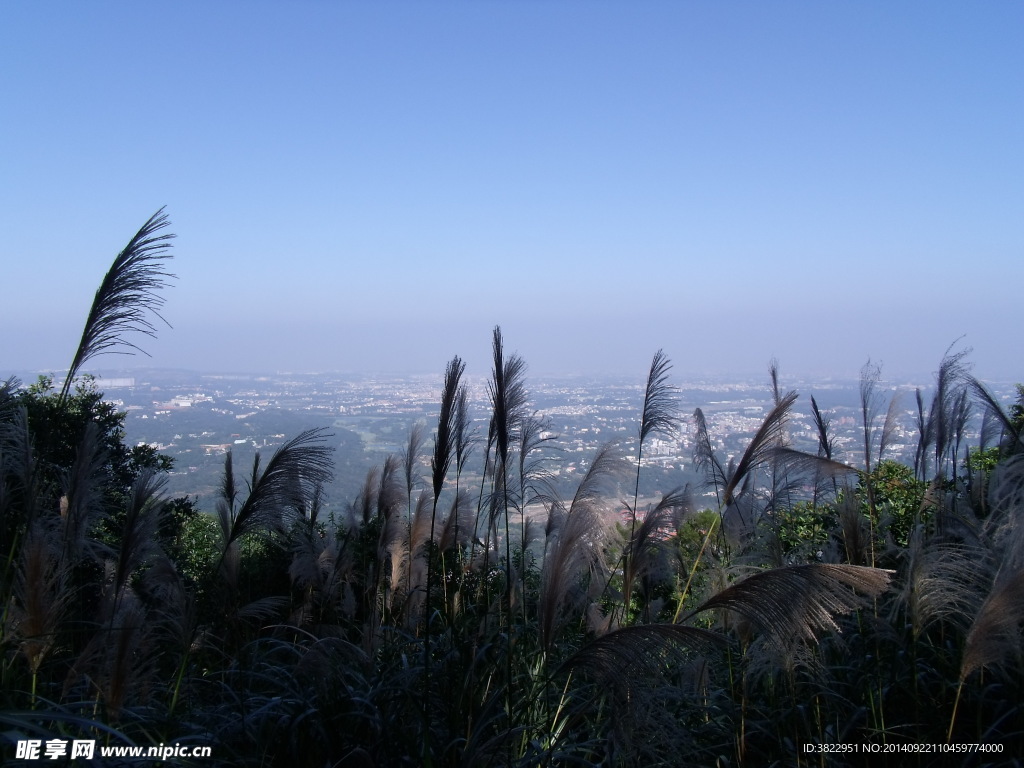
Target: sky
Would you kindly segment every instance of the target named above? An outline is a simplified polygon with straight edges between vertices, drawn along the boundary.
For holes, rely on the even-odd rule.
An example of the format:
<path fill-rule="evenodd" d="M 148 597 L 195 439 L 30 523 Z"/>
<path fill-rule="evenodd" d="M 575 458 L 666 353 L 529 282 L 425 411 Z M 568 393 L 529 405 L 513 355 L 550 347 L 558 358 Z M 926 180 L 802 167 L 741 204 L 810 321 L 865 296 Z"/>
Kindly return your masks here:
<path fill-rule="evenodd" d="M 133 338 L 151 357 L 101 356 L 91 369 L 138 366 L 238 372 L 323 371 L 438 373 L 458 353 L 472 374 L 487 375 L 493 326 L 536 373 L 635 373 L 642 380 L 656 350 L 664 348 L 678 377 L 762 372 L 774 357 L 785 374 L 853 378 L 870 357 L 892 378 L 929 376 L 948 347 L 970 348 L 975 375 L 991 381 L 1024 381 L 1024 350 L 1020 322 L 1024 243 L 1024 5 L 1018 2 L 388 2 L 224 2 L 10 2 L 0 7 L 0 372 L 67 369 L 96 288 L 114 257 L 150 215 L 165 205 L 175 233 L 173 271 L 157 339 Z"/>

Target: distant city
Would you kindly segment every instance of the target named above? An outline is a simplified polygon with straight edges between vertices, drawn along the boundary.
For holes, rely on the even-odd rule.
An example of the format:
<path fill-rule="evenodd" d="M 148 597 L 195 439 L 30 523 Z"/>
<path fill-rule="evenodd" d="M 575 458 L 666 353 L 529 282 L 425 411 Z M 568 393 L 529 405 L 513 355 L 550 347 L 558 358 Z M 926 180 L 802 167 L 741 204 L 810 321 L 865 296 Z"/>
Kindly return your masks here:
<path fill-rule="evenodd" d="M 127 412 L 126 439 L 130 445 L 146 443 L 175 459 L 167 492 L 194 497 L 201 508 L 211 511 L 226 452 L 231 451 L 240 475 L 257 451 L 269 456 L 276 447 L 306 428 L 326 428 L 337 448 L 335 482 L 327 492 L 328 506 L 341 506 L 354 500 L 367 471 L 391 453 L 404 453 L 412 425 L 421 421 L 428 431 L 420 459 L 424 478 L 429 474 L 430 430 L 436 425 L 442 385 L 441 376 L 395 376 L 308 374 L 237 375 L 166 370 L 141 370 L 97 376 L 96 384 L 109 400 Z M 556 491 L 569 497 L 590 459 L 602 444 L 616 440 L 626 458 L 636 461 L 637 434 L 643 401 L 644 377 L 547 377 L 528 378 L 530 407 L 545 424 L 545 441 L 540 457 L 547 480 Z M 688 483 L 699 493 L 705 492 L 693 462 L 694 410 L 699 407 L 705 415 L 712 443 L 723 464 L 740 455 L 774 403 L 768 373 L 759 380 L 676 380 L 680 418 L 677 434 L 645 441 L 642 463 L 645 468 L 644 493 L 654 495 Z M 829 419 L 841 460 L 859 467 L 864 459 L 858 381 L 789 381 L 781 379 L 781 391 L 795 390 L 800 394 L 787 425 L 790 446 L 813 453 L 817 451 L 817 432 L 811 416 L 811 394 Z M 881 382 L 876 389 L 883 398 L 878 427 L 892 397 L 899 397 L 898 425 L 886 456 L 912 464 L 917 440 L 914 388 L 920 387 L 930 405 L 930 382 Z M 485 441 L 489 416 L 486 377 L 466 379 L 478 436 Z M 1008 405 L 1016 395 L 1013 385 L 995 384 L 992 391 Z M 973 418 L 965 439 L 976 444 L 981 418 Z M 479 477 L 483 448 L 479 445 L 471 461 Z M 25 384 L 31 382 L 30 374 L 19 374 Z"/>

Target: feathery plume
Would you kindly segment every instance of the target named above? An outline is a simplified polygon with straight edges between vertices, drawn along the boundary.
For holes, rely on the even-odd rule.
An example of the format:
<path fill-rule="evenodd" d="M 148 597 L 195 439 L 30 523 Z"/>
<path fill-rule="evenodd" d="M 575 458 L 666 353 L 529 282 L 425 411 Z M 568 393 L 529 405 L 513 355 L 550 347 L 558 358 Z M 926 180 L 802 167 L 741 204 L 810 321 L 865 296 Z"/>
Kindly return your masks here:
<path fill-rule="evenodd" d="M 60 393 L 60 402 L 66 399 L 72 382 L 85 363 L 92 358 L 120 346 L 142 351 L 138 346 L 125 340 L 124 334 L 135 332 L 154 337 L 157 330 L 148 317 L 149 312 L 160 318 L 159 311 L 165 300 L 156 292 L 167 285 L 167 278 L 174 277 L 163 269 L 163 261 L 170 258 L 170 240 L 174 238 L 173 234 L 157 234 L 170 224 L 163 207 L 147 221 L 115 259 L 96 293 L 75 355 Z"/>
<path fill-rule="evenodd" d="M 441 404 L 431 466 L 434 496 L 436 500 L 440 496 L 451 461 L 458 448 L 458 397 L 461 379 L 466 364 L 456 355 L 448 364 L 445 375 Z"/>
<path fill-rule="evenodd" d="M 863 566 L 815 563 L 775 568 L 755 574 L 721 591 L 686 616 L 683 621 L 707 610 L 723 608 L 740 614 L 764 631 L 772 644 L 785 649 L 794 639 L 816 642 L 818 633 L 825 630 L 838 631 L 833 615 L 852 611 L 866 604 L 865 597 L 875 598 L 887 589 L 892 572 Z"/>
<path fill-rule="evenodd" d="M 737 490 L 748 476 L 772 458 L 777 446 L 777 442 L 783 432 L 788 414 L 798 396 L 796 392 L 791 392 L 784 396 L 766 417 L 750 442 L 736 467 L 730 474 L 723 493 L 722 502 L 727 506 L 735 502 Z"/>
<path fill-rule="evenodd" d="M 228 520 L 227 535 L 223 543 L 225 548 L 245 534 L 259 530 L 280 530 L 284 524 L 284 515 L 304 509 L 308 500 L 313 497 L 315 489 L 329 481 L 331 473 L 333 449 L 324 443 L 326 435 L 323 429 L 312 429 L 304 431 L 277 449 L 264 470 L 260 471 L 260 455 L 255 456 L 249 493 L 238 509 Z M 227 497 L 233 490 L 233 481 L 229 485 L 227 475 L 228 461 L 223 495 Z"/>
<path fill-rule="evenodd" d="M 675 431 L 678 412 L 675 390 L 667 381 L 672 365 L 662 350 L 658 350 L 652 360 L 646 385 L 639 437 L 641 445 L 649 434 L 660 434 L 668 437 Z"/>

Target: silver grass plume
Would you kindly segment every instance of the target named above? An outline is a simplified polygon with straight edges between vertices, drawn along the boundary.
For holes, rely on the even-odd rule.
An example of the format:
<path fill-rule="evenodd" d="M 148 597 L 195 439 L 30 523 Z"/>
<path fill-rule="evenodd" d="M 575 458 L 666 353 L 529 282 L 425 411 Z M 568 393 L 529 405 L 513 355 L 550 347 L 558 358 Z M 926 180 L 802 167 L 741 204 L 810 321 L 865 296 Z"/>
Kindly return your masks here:
<path fill-rule="evenodd" d="M 28 410 L 23 406 L 13 409 L 11 421 L 0 434 L 3 440 L 2 453 L 4 474 L 5 496 L 16 489 L 21 494 L 22 521 L 2 521 L 7 525 L 13 525 L 16 531 L 11 531 L 13 536 L 20 526 L 28 527 L 39 514 L 43 513 L 42 476 L 40 463 L 35 453 L 32 433 L 29 423 Z"/>
<path fill-rule="evenodd" d="M 771 511 L 776 509 L 783 505 L 788 508 L 791 504 L 791 496 L 796 487 L 796 483 L 789 478 L 786 465 L 778 461 L 778 456 L 772 458 L 769 475 L 771 484 L 765 504 L 763 509 Z M 769 363 L 769 370 L 774 406 L 778 406 L 782 399 L 779 382 L 778 360 L 773 357 Z M 776 448 L 784 448 L 788 446 L 785 430 L 781 429 L 775 441 Z"/>
<path fill-rule="evenodd" d="M 172 233 L 158 234 L 170 224 L 163 207 L 147 221 L 115 259 L 96 292 L 77 350 L 60 393 L 60 401 L 66 400 L 72 382 L 85 363 L 95 356 L 122 346 L 142 352 L 138 346 L 124 339 L 126 333 L 140 333 L 154 338 L 156 330 L 148 316 L 150 312 L 158 317 L 164 300 L 158 293 L 172 275 L 163 269 L 163 262 L 171 257 L 169 241 L 175 237 Z"/>
<path fill-rule="evenodd" d="M 525 377 L 526 365 L 522 358 L 515 354 L 505 358 L 500 327 L 495 327 L 493 334 L 493 363 L 492 378 L 488 385 L 492 408 L 492 428 L 498 455 L 505 472 L 509 450 L 525 415 L 527 400 L 525 385 Z"/>
<path fill-rule="evenodd" d="M 125 520 L 120 537 L 120 543 L 112 583 L 114 598 L 118 599 L 128 585 L 130 577 L 154 558 L 160 551 L 157 534 L 165 503 L 163 493 L 167 480 L 166 475 L 158 474 L 153 470 L 144 470 L 133 483 L 127 500 Z"/>
<path fill-rule="evenodd" d="M 434 511 L 436 507 L 430 494 L 426 490 L 419 492 L 411 527 L 408 548 L 407 575 L 408 591 L 406 597 L 406 619 L 410 626 L 414 623 L 424 604 L 425 592 L 429 576 L 428 567 L 429 550 L 434 536 Z"/>
<path fill-rule="evenodd" d="M 391 519 L 402 504 L 401 489 L 399 485 L 399 471 L 401 464 L 401 460 L 396 454 L 389 454 L 385 459 L 379 477 L 379 489 L 376 495 L 377 501 L 377 517 L 383 520 Z"/>
<path fill-rule="evenodd" d="M 676 389 L 667 382 L 672 365 L 661 349 L 653 357 L 645 389 L 644 404 L 639 434 L 640 444 L 652 433 L 668 436 L 674 433 L 678 416 L 678 409 L 676 397 Z"/>
<path fill-rule="evenodd" d="M 881 368 L 877 364 L 873 365 L 869 359 L 862 369 L 860 383 L 860 399 L 863 435 L 864 468 L 863 481 L 867 497 L 870 532 L 869 544 L 870 552 L 870 564 L 875 566 L 875 527 L 878 521 L 878 512 L 876 504 L 872 471 L 873 467 L 872 454 L 874 427 L 881 405 L 881 397 L 876 389 L 881 373 Z"/>
<path fill-rule="evenodd" d="M 76 451 L 74 462 L 62 479 L 61 513 L 63 528 L 63 555 L 69 563 L 74 563 L 90 552 L 92 543 L 87 534 L 104 515 L 103 496 L 108 458 L 99 441 L 99 426 L 91 420 L 86 426 Z"/>
<path fill-rule="evenodd" d="M 21 549 L 12 592 L 13 598 L 3 631 L 13 630 L 12 635 L 19 640 L 19 649 L 26 659 L 32 675 L 36 675 L 42 662 L 58 641 L 58 633 L 75 598 L 69 564 L 62 561 L 53 544 L 56 538 L 41 519 L 37 518 L 30 523 Z"/>
<path fill-rule="evenodd" d="M 913 635 L 915 639 L 935 623 L 950 623 L 964 632 L 968 631 L 967 618 L 983 599 L 987 588 L 983 583 L 989 578 L 990 558 L 985 548 L 927 535 L 922 524 L 917 524 L 911 532 L 889 621 L 896 627 L 896 609 L 901 608 L 906 610 Z"/>
<path fill-rule="evenodd" d="M 819 454 L 817 455 L 786 447 L 784 448 L 776 448 L 775 453 L 778 458 L 794 471 L 811 473 L 828 478 L 838 478 L 849 475 L 863 476 L 863 470 Z"/>
<path fill-rule="evenodd" d="M 542 566 L 539 600 L 539 630 L 542 648 L 549 650 L 560 628 L 577 614 L 588 594 L 587 582 L 601 571 L 604 549 L 613 533 L 605 519 L 607 500 L 606 488 L 621 466 L 621 458 L 612 444 L 606 444 L 599 449 L 580 484 L 567 511 L 556 501 L 549 512 L 549 542 Z"/>
<path fill-rule="evenodd" d="M 796 392 L 790 392 L 779 401 L 768 414 L 755 434 L 735 468 L 730 474 L 723 493 L 722 503 L 727 506 L 736 501 L 736 492 L 746 478 L 771 459 L 777 448 L 777 443 L 783 432 L 788 414 L 798 396 Z"/>
<path fill-rule="evenodd" d="M 456 355 L 448 364 L 445 374 L 437 429 L 431 465 L 432 473 L 433 497 L 429 537 L 432 542 L 435 538 L 438 502 L 453 458 L 458 461 L 459 437 L 459 395 L 462 390 L 461 380 L 466 364 Z M 429 612 L 433 586 L 434 574 L 428 550 L 427 559 L 426 605 Z M 425 664 L 429 667 L 430 625 L 428 616 L 427 620 L 425 650 Z M 458 508 L 456 499 L 455 513 L 457 518 Z"/>
<path fill-rule="evenodd" d="M 870 359 L 862 366 L 859 391 L 862 422 L 865 472 L 870 475 L 873 466 L 872 455 L 874 424 L 879 414 L 881 406 L 881 396 L 876 390 L 881 374 L 880 366 L 872 363 Z"/>
<path fill-rule="evenodd" d="M 500 327 L 496 326 L 493 332 L 492 348 L 493 354 L 493 367 L 489 390 L 492 407 L 491 431 L 500 464 L 495 467 L 500 473 L 499 481 L 505 525 L 505 608 L 510 626 L 513 619 L 513 567 L 509 513 L 508 472 L 508 454 L 515 437 L 522 424 L 527 403 L 525 383 L 525 363 L 522 358 L 514 354 L 505 359 Z M 505 679 L 506 689 L 506 704 L 511 709 L 511 688 L 513 677 L 513 654 L 512 633 L 510 629 L 507 636 Z"/>
<path fill-rule="evenodd" d="M 630 541 L 635 537 L 636 532 L 640 477 L 644 440 L 651 434 L 671 435 L 675 430 L 678 417 L 678 410 L 674 388 L 667 382 L 672 365 L 660 348 L 655 354 L 652 360 L 645 389 L 642 414 L 638 437 L 636 473 L 633 502 L 630 508 Z M 629 561 L 632 553 L 627 545 L 622 554 L 622 564 L 624 573 L 630 572 L 631 567 Z M 628 613 L 631 584 L 627 583 L 624 590 L 625 600 L 623 606 L 624 617 Z"/>
<path fill-rule="evenodd" d="M 15 394 L 20 387 L 21 381 L 13 376 L 0 383 L 0 423 L 6 422 L 16 406 Z"/>
<path fill-rule="evenodd" d="M 594 678 L 597 683 L 621 697 L 628 698 L 638 683 L 661 678 L 682 670 L 695 653 L 705 653 L 723 646 L 727 643 L 721 634 L 710 630 L 676 624 L 643 624 L 615 630 L 588 643 L 563 663 L 555 675 L 574 670 L 583 671 Z"/>
<path fill-rule="evenodd" d="M 373 517 L 376 507 L 379 484 L 380 471 L 378 467 L 374 466 L 368 470 L 362 487 L 354 504 L 354 517 L 364 526 L 368 524 Z"/>
<path fill-rule="evenodd" d="M 386 458 L 380 473 L 379 489 L 376 495 L 377 501 L 377 517 L 381 524 L 376 550 L 376 554 L 372 561 L 374 571 L 367 585 L 367 602 L 371 605 L 375 604 L 377 592 L 386 587 L 384 570 L 388 562 L 396 540 L 403 538 L 398 512 L 402 504 L 402 494 L 399 483 L 399 472 L 401 461 L 395 454 L 389 454 Z"/>
<path fill-rule="evenodd" d="M 659 434 L 666 437 L 672 435 L 675 431 L 678 418 L 678 408 L 675 388 L 668 383 L 669 375 L 672 365 L 660 348 L 653 357 L 645 389 L 642 416 L 638 435 L 637 468 L 636 484 L 631 519 L 631 536 L 635 529 L 636 521 L 636 507 L 639 489 L 640 470 L 644 440 L 651 434 Z"/>
<path fill-rule="evenodd" d="M 65 693 L 80 676 L 85 675 L 104 703 L 107 716 L 112 720 L 118 720 L 126 704 L 134 697 L 144 698 L 149 682 L 157 672 L 157 656 L 154 646 L 155 622 L 151 621 L 141 601 L 133 589 L 129 587 L 113 601 L 106 601 L 102 611 L 106 614 L 103 628 L 94 635 L 70 670 L 65 686 Z"/>
<path fill-rule="evenodd" d="M 961 672 L 962 682 L 975 670 L 1000 664 L 1011 654 L 1019 654 L 1021 650 L 1021 627 L 1024 622 L 1024 523 L 1021 512 L 1024 508 L 1024 454 L 1016 453 L 1001 461 L 992 473 L 989 489 L 990 514 L 982 525 L 982 539 L 998 560 L 999 567 L 986 597 L 973 621 L 965 643 Z"/>
<path fill-rule="evenodd" d="M 1020 653 L 1021 644 L 1020 635 L 1021 626 L 1024 622 L 1024 569 L 1008 574 L 1001 572 L 977 614 L 966 639 L 959 680 L 964 681 L 976 670 L 1000 664 L 1012 653 Z"/>
<path fill-rule="evenodd" d="M 854 564 L 862 564 L 868 560 L 869 554 L 870 530 L 865 530 L 867 521 L 859 502 L 852 493 L 844 493 L 838 505 L 838 515 L 842 541 L 847 562 Z"/>
<path fill-rule="evenodd" d="M 723 502 L 721 494 L 727 483 L 727 474 L 715 454 L 710 438 L 705 417 L 701 409 L 697 408 L 694 413 L 694 418 L 696 427 L 694 451 L 694 461 L 696 468 L 704 474 L 706 484 L 713 485 L 720 507 Z"/>
<path fill-rule="evenodd" d="M 421 421 L 417 421 L 411 426 L 402 462 L 403 472 L 406 482 L 406 488 L 408 499 L 408 510 L 411 516 L 412 511 L 411 496 L 420 479 L 418 468 L 419 456 L 426 438 L 425 424 Z"/>
<path fill-rule="evenodd" d="M 414 489 L 420 481 L 419 464 L 419 456 L 426 438 L 425 424 L 421 421 L 417 421 L 411 426 L 403 460 L 403 468 L 406 485 L 407 517 L 406 543 L 411 547 L 413 532 L 412 528 L 415 515 L 412 501 Z M 406 571 L 407 579 L 405 587 L 407 593 L 411 593 L 412 587 L 410 580 L 412 573 L 411 567 L 407 567 Z M 413 556 L 409 550 L 409 557 Z"/>
<path fill-rule="evenodd" d="M 890 400 L 884 421 L 879 442 L 878 455 L 879 462 L 883 459 L 887 448 L 891 445 L 895 431 L 898 425 L 899 411 L 902 404 L 902 398 L 901 393 L 895 392 Z"/>
<path fill-rule="evenodd" d="M 752 575 L 718 593 L 683 618 L 684 622 L 704 611 L 715 609 L 726 609 L 739 614 L 761 629 L 774 646 L 785 649 L 795 640 L 814 642 L 822 631 L 839 631 L 833 615 L 848 613 L 866 604 L 866 598 L 876 598 L 888 588 L 892 572 L 863 566 L 816 563 L 775 568 Z"/>
<path fill-rule="evenodd" d="M 433 488 L 435 500 L 439 498 L 453 457 L 457 454 L 459 436 L 458 421 L 459 395 L 461 380 L 466 364 L 456 355 L 447 365 L 444 381 L 441 404 L 431 466 Z"/>
<path fill-rule="evenodd" d="M 1008 453 L 1016 452 L 1022 449 L 1020 432 L 1009 415 L 1003 408 L 999 401 L 982 382 L 972 376 L 966 378 L 969 387 L 985 409 L 985 413 L 997 421 L 1003 431 Z"/>
<path fill-rule="evenodd" d="M 261 530 L 278 531 L 283 529 L 286 517 L 304 509 L 308 501 L 313 498 L 316 488 L 325 484 L 331 477 L 333 449 L 324 443 L 327 436 L 322 428 L 304 431 L 278 448 L 262 471 L 260 467 L 260 454 L 256 455 L 247 496 L 236 511 L 228 506 L 227 515 L 220 515 L 225 536 L 222 545 L 224 549 L 246 534 Z M 227 461 L 222 496 L 225 505 L 236 497 L 230 461 Z"/>
<path fill-rule="evenodd" d="M 916 388 L 915 393 L 916 415 L 915 423 L 918 433 L 918 440 L 915 452 L 914 475 L 919 480 L 925 480 L 927 473 L 927 466 L 928 450 L 934 439 L 932 432 L 932 420 L 927 417 L 920 388 Z"/>
<path fill-rule="evenodd" d="M 813 420 L 816 428 L 818 443 L 818 455 L 827 459 L 832 460 L 834 456 L 835 446 L 835 439 L 831 432 L 831 421 L 820 410 L 813 394 L 810 398 L 811 402 Z"/>
<path fill-rule="evenodd" d="M 1003 568 L 1010 568 L 1024 571 L 1024 517 L 1021 513 L 1024 508 L 1024 453 L 1015 453 L 1000 461 L 991 473 L 988 489 L 988 505 L 991 511 L 982 524 L 982 534 L 992 550 L 998 554 Z"/>
<path fill-rule="evenodd" d="M 971 350 L 967 349 L 953 353 L 950 346 L 943 358 L 936 376 L 936 390 L 929 415 L 929 430 L 934 439 L 934 471 L 937 477 L 942 474 L 944 461 L 953 443 L 957 430 L 957 403 L 964 380 L 967 375 L 968 367 L 963 361 Z"/>
<path fill-rule="evenodd" d="M 467 544 L 469 539 L 469 534 L 474 526 L 474 519 L 475 507 L 469 494 L 465 489 L 460 489 L 453 499 L 449 512 L 445 519 L 439 539 L 439 548 L 444 551 Z"/>
<path fill-rule="evenodd" d="M 622 603 L 628 608 L 636 581 L 651 571 L 660 556 L 664 554 L 674 541 L 674 537 L 682 521 L 683 515 L 690 509 L 688 488 L 678 488 L 663 496 L 657 505 L 646 513 L 642 522 L 633 532 L 626 545 L 627 554 L 624 558 L 623 587 L 624 598 Z"/>
<path fill-rule="evenodd" d="M 464 385 L 459 388 L 456 406 L 455 427 L 455 449 L 457 469 L 458 474 L 465 466 L 473 446 L 477 440 L 468 411 L 468 394 Z"/>
<path fill-rule="evenodd" d="M 544 443 L 554 440 L 555 436 L 547 433 L 551 425 L 546 419 L 535 414 L 523 418 L 518 437 L 518 466 L 520 482 L 519 504 L 521 512 L 525 513 L 526 507 L 542 495 L 541 491 L 551 476 L 542 469 L 542 458 L 537 456 L 538 451 Z"/>

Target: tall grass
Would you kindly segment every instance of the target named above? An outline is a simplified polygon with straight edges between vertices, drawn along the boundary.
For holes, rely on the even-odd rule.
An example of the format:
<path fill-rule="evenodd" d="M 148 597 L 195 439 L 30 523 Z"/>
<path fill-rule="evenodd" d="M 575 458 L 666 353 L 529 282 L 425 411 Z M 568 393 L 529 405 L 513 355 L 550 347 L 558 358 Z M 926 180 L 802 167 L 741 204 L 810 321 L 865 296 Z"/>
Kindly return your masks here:
<path fill-rule="evenodd" d="M 695 412 L 696 460 L 718 498 L 714 510 L 695 509 L 688 489 L 669 489 L 644 513 L 638 507 L 644 444 L 654 434 L 670 440 L 678 419 L 667 359 L 659 351 L 648 372 L 633 464 L 613 442 L 598 450 L 573 493 L 564 498 L 544 485 L 550 433 L 530 404 L 523 358 L 507 354 L 500 328 L 493 329 L 488 432 L 479 452 L 460 357 L 446 366 L 427 484 L 419 479 L 427 433 L 414 429 L 404 451 L 368 473 L 358 496 L 327 515 L 321 488 L 332 472 L 329 435 L 317 430 L 302 433 L 243 472 L 226 456 L 216 518 L 195 517 L 169 541 L 161 532 L 170 508 L 159 471 L 144 469 L 116 490 L 109 469 L 115 457 L 95 401 L 64 388 L 46 421 L 31 417 L 50 394 L 8 383 L 0 387 L 0 505 L 4 560 L 0 649 L 0 717 L 5 742 L 34 735 L 152 743 L 180 738 L 212 744 L 218 764 L 257 765 L 831 765 L 870 764 L 859 757 L 804 753 L 803 744 L 976 742 L 999 745 L 1003 753 L 980 755 L 971 764 L 1007 764 L 1024 749 L 1024 668 L 1021 664 L 1024 483 L 1019 420 L 967 373 L 963 354 L 951 353 L 941 362 L 929 408 L 919 392 L 917 467 L 884 477 L 912 492 L 915 472 L 929 481 L 925 501 L 903 530 L 891 511 L 892 492 L 879 484 L 898 406 L 881 402 L 879 370 L 865 366 L 861 389 L 863 465 L 841 452 L 825 413 L 810 399 L 818 446 L 813 455 L 791 449 L 786 430 L 798 393 L 783 393 L 772 367 L 773 406 L 738 457 L 720 459 L 702 411 Z M 59 441 L 38 439 L 70 408 L 84 408 L 84 419 Z M 966 424 L 979 408 L 1001 432 L 970 446 Z M 158 216 L 132 242 L 157 258 L 165 242 Z M 116 339 L 100 330 L 70 374 Z M 139 315 L 128 313 L 123 324 L 104 325 L 110 333 L 139 328 Z M 902 753 L 905 765 L 936 764 L 925 752 Z M 964 464 L 982 448 L 993 462 L 985 469 Z M 134 287 L 150 292 L 163 283 L 155 272 Z M 153 301 L 133 300 L 129 288 L 119 299 L 149 312 Z M 465 488 L 468 475 L 480 475 L 480 489 Z M 615 517 L 624 503 L 628 525 Z"/>

